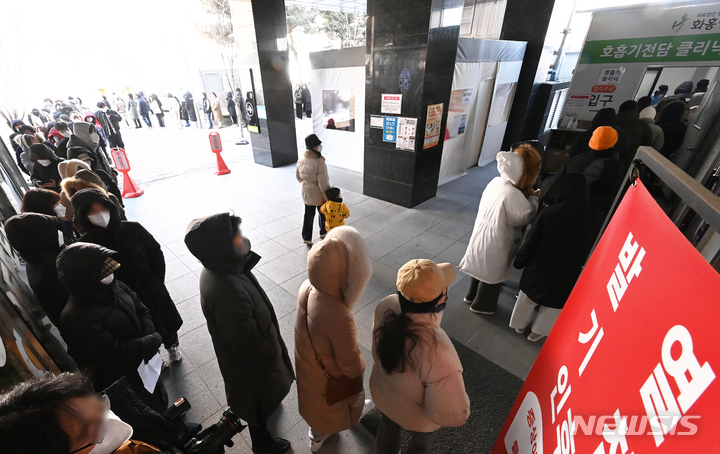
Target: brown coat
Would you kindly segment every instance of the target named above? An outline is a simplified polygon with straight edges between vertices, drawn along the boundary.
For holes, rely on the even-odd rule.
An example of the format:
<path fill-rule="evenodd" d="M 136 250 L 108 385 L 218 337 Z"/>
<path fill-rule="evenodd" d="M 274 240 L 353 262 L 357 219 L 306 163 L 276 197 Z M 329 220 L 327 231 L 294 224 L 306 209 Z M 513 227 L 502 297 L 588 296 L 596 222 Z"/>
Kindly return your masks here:
<path fill-rule="evenodd" d="M 315 356 L 313 345 L 329 375 L 336 377 L 344 375 L 351 378 L 361 376 L 365 370 L 365 360 L 362 355 L 357 340 L 357 328 L 352 315 L 352 309 L 364 290 L 372 274 L 371 262 L 363 239 L 355 229 L 343 226 L 333 229 L 324 241 L 314 246 L 308 256 L 308 280 L 300 287 L 295 322 L 295 361 L 297 377 L 299 412 L 314 431 L 326 434 L 337 433 L 357 425 L 364 403 L 364 391 L 330 406 L 326 404 L 327 378 Z"/>

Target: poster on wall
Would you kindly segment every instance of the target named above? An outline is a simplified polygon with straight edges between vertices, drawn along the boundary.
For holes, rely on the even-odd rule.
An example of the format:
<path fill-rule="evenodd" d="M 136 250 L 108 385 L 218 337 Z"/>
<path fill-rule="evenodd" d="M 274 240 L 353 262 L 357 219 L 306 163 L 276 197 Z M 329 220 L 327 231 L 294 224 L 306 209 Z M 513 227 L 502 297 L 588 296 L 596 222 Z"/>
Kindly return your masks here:
<path fill-rule="evenodd" d="M 637 453 L 671 454 L 716 451 L 720 398 L 720 345 L 716 340 L 716 321 L 720 315 L 717 297 L 720 292 L 720 276 L 680 232 L 657 204 L 639 180 L 628 190 L 585 268 L 527 377 L 493 449 L 492 454 L 548 453 Z M 692 302 L 692 310 L 686 310 L 677 303 Z"/>
<path fill-rule="evenodd" d="M 383 136 L 383 141 L 395 143 L 397 138 L 398 117 L 384 117 Z"/>
<path fill-rule="evenodd" d="M 401 114 L 402 102 L 402 95 L 396 94 L 382 94 L 381 105 L 381 113 L 397 114 Z"/>
<path fill-rule="evenodd" d="M 451 93 L 449 108 L 449 111 L 454 112 L 466 112 L 469 104 L 472 97 L 473 92 L 473 88 L 469 88 L 465 89 L 460 89 L 452 90 Z"/>
<path fill-rule="evenodd" d="M 382 116 L 375 115 L 371 115 L 370 120 L 370 128 L 379 129 L 383 129 L 384 127 L 384 117 Z"/>
<path fill-rule="evenodd" d="M 621 83 L 622 80 L 626 71 L 626 67 L 614 67 L 612 68 L 601 68 L 597 83 L 599 85 L 603 85 L 607 84 L 614 85 Z"/>
<path fill-rule="evenodd" d="M 417 118 L 402 118 L 398 118 L 397 128 L 396 149 L 415 151 L 415 147 L 417 123 Z"/>
<path fill-rule="evenodd" d="M 429 105 L 427 109 L 427 115 L 424 140 L 423 149 L 427 149 L 435 146 L 439 144 L 439 140 L 444 103 L 439 103 L 441 104 Z"/>
<path fill-rule="evenodd" d="M 449 112 L 447 128 L 449 137 L 452 138 L 456 137 L 459 135 L 464 134 L 466 126 L 467 120 L 467 114 L 463 113 L 453 112 Z"/>

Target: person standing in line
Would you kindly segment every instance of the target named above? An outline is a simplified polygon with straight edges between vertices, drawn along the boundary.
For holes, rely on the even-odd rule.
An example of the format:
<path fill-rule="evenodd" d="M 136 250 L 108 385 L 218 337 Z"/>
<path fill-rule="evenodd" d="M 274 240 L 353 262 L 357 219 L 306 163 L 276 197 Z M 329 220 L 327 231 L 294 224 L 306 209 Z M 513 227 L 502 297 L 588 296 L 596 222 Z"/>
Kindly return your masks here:
<path fill-rule="evenodd" d="M 185 122 L 184 127 L 190 127 L 189 117 L 188 112 L 185 101 L 180 102 L 180 119 L 182 124 L 183 120 Z"/>
<path fill-rule="evenodd" d="M 150 233 L 139 223 L 130 221 L 122 221 L 116 206 L 104 192 L 98 189 L 82 189 L 70 197 L 75 217 L 85 231 L 79 241 L 94 243 L 117 251 L 116 259 L 122 266 L 122 270 L 118 272 L 118 278 L 130 287 L 148 307 L 156 330 L 162 336 L 162 340 L 172 362 L 178 362 L 183 358 L 179 349 L 178 333 L 183 321 L 165 285 L 166 264 L 160 245 Z"/>
<path fill-rule="evenodd" d="M 183 126 L 180 116 L 180 102 L 177 97 L 168 92 L 167 97 L 167 105 L 169 106 L 169 110 L 170 116 L 174 121 L 177 127 L 182 128 Z"/>
<path fill-rule="evenodd" d="M 470 404 L 462 376 L 463 367 L 451 340 L 440 326 L 443 310 L 447 303 L 447 288 L 455 279 L 455 268 L 449 263 L 436 264 L 428 259 L 408 261 L 397 273 L 397 293 L 383 299 L 374 310 L 372 352 L 374 361 L 370 381 L 370 390 L 375 404 L 382 414 L 375 445 L 375 454 L 395 454 L 399 452 L 401 428 L 410 433 L 410 441 L 407 454 L 430 454 L 440 428 L 463 426 L 470 414 Z"/>
<path fill-rule="evenodd" d="M 295 323 L 295 363 L 297 372 L 298 402 L 300 414 L 310 426 L 309 434 L 311 451 L 316 453 L 331 435 L 353 427 L 357 424 L 364 408 L 365 394 L 362 388 L 362 379 L 366 363 L 358 345 L 357 330 L 352 311 L 363 292 L 372 275 L 372 264 L 364 241 L 359 232 L 351 227 L 338 227 L 328 234 L 326 240 L 315 245 L 308 254 L 308 278 L 299 289 Z M 328 402 L 328 376 L 336 378 L 344 377 L 359 380 L 359 390 L 352 390 L 335 402 Z"/>
<path fill-rule="evenodd" d="M 657 151 L 659 151 L 663 148 L 664 142 L 664 134 L 662 128 L 655 124 L 655 119 L 657 115 L 656 108 L 649 106 L 640 111 L 639 118 L 640 120 L 644 121 L 648 124 L 653 135 L 653 138 L 651 146 Z"/>
<path fill-rule="evenodd" d="M 120 97 L 117 97 L 116 102 L 117 111 L 126 123 L 126 126 L 129 126 L 127 112 L 127 105 L 124 100 Z"/>
<path fill-rule="evenodd" d="M 152 124 L 149 116 L 152 111 L 147 100 L 142 93 L 137 95 L 137 98 L 139 113 L 143 120 L 149 128 L 152 128 Z"/>
<path fill-rule="evenodd" d="M 217 128 L 223 128 L 223 116 L 221 108 L 221 104 L 219 99 L 215 92 L 211 92 L 212 100 L 211 98 L 211 103 L 213 119 Z"/>
<path fill-rule="evenodd" d="M 504 282 L 515 273 L 512 264 L 522 239 L 522 228 L 532 221 L 537 211 L 540 192 L 532 189 L 537 179 L 540 168 L 540 155 L 530 144 L 523 143 L 514 152 L 499 152 L 496 157 L 498 170 L 500 175 L 492 180 L 482 194 L 479 209 L 467 250 L 460 264 L 460 270 L 473 278 L 465 300 L 472 312 L 487 315 L 494 314 Z"/>
<path fill-rule="evenodd" d="M 149 392 L 145 387 L 138 371 L 140 364 L 151 359 L 157 354 L 162 341 L 160 335 L 156 330 L 148 310 L 134 291 L 115 276 L 122 266 L 113 257 L 116 252 L 101 246 L 85 243 L 74 243 L 60 252 L 57 259 L 57 267 L 59 280 L 71 295 L 60 317 L 59 330 L 68 347 L 68 353 L 93 381 L 96 390 L 101 391 L 125 376 L 136 395 L 147 405 L 162 415 L 167 408 L 167 395 L 162 379 L 158 380 L 153 391 Z"/>
<path fill-rule="evenodd" d="M 320 212 L 326 217 L 326 231 L 330 232 L 333 228 L 343 226 L 345 225 L 344 219 L 348 218 L 350 215 L 349 209 L 342 199 L 340 188 L 332 187 L 326 191 L 327 201 L 321 207 Z"/>
<path fill-rule="evenodd" d="M 303 101 L 304 97 L 303 95 L 303 91 L 300 85 L 296 84 L 294 95 L 294 99 L 296 111 L 296 116 L 299 120 L 303 118 Z"/>
<path fill-rule="evenodd" d="M 156 94 L 150 94 L 150 104 L 151 112 L 154 112 L 158 121 L 159 127 L 163 128 L 165 127 L 164 116 L 164 112 L 163 108 L 162 103 Z"/>
<path fill-rule="evenodd" d="M 206 93 L 202 91 L 202 107 L 203 111 L 207 117 L 209 126 L 208 129 L 212 129 L 213 127 L 212 116 L 212 107 L 211 102 L 208 98 Z"/>
<path fill-rule="evenodd" d="M 240 115 L 239 113 L 239 118 L 241 118 L 245 126 L 249 123 L 249 119 L 247 113 L 245 102 L 242 95 L 242 91 L 239 86 L 236 90 L 236 109 L 239 109 Z"/>
<path fill-rule="evenodd" d="M 328 170 L 322 153 L 322 142 L 314 133 L 305 138 L 306 150 L 303 155 L 298 161 L 296 167 L 296 178 L 301 185 L 301 191 L 305 209 L 302 231 L 302 240 L 307 245 L 312 245 L 312 226 L 316 210 L 319 216 L 320 238 L 324 239 L 327 232 L 325 224 L 326 220 L 321 211 L 321 207 L 327 200 L 326 192 L 330 187 Z"/>
<path fill-rule="evenodd" d="M 189 121 L 193 123 L 197 126 L 197 122 L 198 120 L 194 103 L 193 97 L 190 91 L 188 91 L 183 95 L 185 104 L 188 114 Z M 190 126 L 188 123 L 186 126 Z"/>
<path fill-rule="evenodd" d="M 234 126 L 238 126 L 238 121 L 235 103 L 233 99 L 232 92 L 227 92 L 227 96 L 226 98 L 229 115 Z"/>
<path fill-rule="evenodd" d="M 142 123 L 140 121 L 140 116 L 138 108 L 138 101 L 134 99 L 133 93 L 128 93 L 128 116 L 133 122 L 136 130 L 142 127 Z"/>
<path fill-rule="evenodd" d="M 303 100 L 305 113 L 307 118 L 312 118 L 312 98 L 310 88 L 304 84 L 302 89 L 303 91 Z"/>
<path fill-rule="evenodd" d="M 120 131 L 120 122 L 123 118 L 119 113 L 107 107 L 105 103 L 98 101 L 97 106 L 99 110 L 95 112 L 95 116 L 104 131 L 105 131 L 108 142 L 110 148 L 117 148 L 115 147 L 125 148 Z"/>
<path fill-rule="evenodd" d="M 191 221 L 187 229 L 184 241 L 189 250 L 204 265 L 199 280 L 201 306 L 213 344 L 225 386 L 227 402 L 233 412 L 247 422 L 254 454 L 281 454 L 291 449 L 288 440 L 273 437 L 267 429 L 268 419 L 278 408 L 289 391 L 295 377 L 291 361 L 280 331 L 273 305 L 252 271 L 262 257 L 252 251 L 250 241 L 241 234 L 241 219 L 228 213 L 220 213 Z"/>

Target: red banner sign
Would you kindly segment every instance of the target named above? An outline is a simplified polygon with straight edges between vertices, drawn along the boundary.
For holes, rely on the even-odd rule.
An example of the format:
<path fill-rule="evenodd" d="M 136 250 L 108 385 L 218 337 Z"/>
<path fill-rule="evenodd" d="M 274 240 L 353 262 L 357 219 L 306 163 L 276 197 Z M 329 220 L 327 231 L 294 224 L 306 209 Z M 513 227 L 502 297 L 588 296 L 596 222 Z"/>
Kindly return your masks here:
<path fill-rule="evenodd" d="M 720 276 L 685 239 L 639 182 L 629 189 L 587 265 L 528 376 L 493 449 L 493 454 L 615 454 L 717 452 L 720 396 L 720 343 L 717 338 L 717 322 L 720 318 Z"/>
<path fill-rule="evenodd" d="M 112 148 L 111 151 L 111 156 L 114 162 L 116 169 L 120 172 L 130 172 L 131 168 L 124 149 L 120 148 Z"/>
<path fill-rule="evenodd" d="M 215 132 L 213 132 L 209 134 L 209 139 L 211 146 L 211 150 L 216 153 L 218 153 L 222 151 L 222 144 L 221 139 L 219 133 Z"/>
<path fill-rule="evenodd" d="M 594 93 L 611 93 L 615 91 L 617 86 L 613 85 L 594 85 L 591 90 Z"/>

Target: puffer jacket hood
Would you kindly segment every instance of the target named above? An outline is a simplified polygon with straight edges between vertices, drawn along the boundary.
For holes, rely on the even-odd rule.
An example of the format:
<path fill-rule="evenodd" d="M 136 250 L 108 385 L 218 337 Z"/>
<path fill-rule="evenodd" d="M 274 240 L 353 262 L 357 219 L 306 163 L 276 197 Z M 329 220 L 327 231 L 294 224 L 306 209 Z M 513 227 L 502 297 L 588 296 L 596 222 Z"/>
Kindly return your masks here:
<path fill-rule="evenodd" d="M 639 114 L 639 119 L 646 121 L 646 122 L 654 124 L 657 113 L 655 108 L 651 106 L 644 108 Z"/>
<path fill-rule="evenodd" d="M 72 205 L 76 222 L 80 224 L 86 232 L 104 231 L 105 229 L 94 224 L 89 221 L 87 214 L 93 203 L 97 202 L 108 208 L 110 215 L 110 221 L 106 230 L 109 230 L 122 226 L 122 222 L 121 218 L 115 205 L 106 194 L 102 190 L 91 188 L 83 189 L 75 193 L 71 198 Z"/>
<path fill-rule="evenodd" d="M 592 121 L 592 126 L 593 130 L 599 127 L 604 126 L 614 126 L 616 114 L 614 108 L 604 108 L 599 110 L 595 116 Z"/>
<path fill-rule="evenodd" d="M 96 164 L 97 160 L 96 155 L 90 149 L 85 146 L 81 145 L 77 145 L 72 147 L 68 147 L 67 152 L 67 156 L 69 160 L 82 160 L 82 158 L 86 156 L 93 162 L 93 166 L 91 168 Z"/>
<path fill-rule="evenodd" d="M 556 204 L 566 200 L 574 199 L 589 202 L 589 192 L 586 177 L 580 173 L 568 173 L 561 176 L 553 185 L 548 192 L 543 201 L 549 205 Z"/>
<path fill-rule="evenodd" d="M 50 259 L 54 260 L 60 250 L 58 233 L 61 228 L 60 222 L 56 217 L 37 213 L 24 213 L 10 217 L 5 223 L 5 230 L 8 240 L 13 248 L 17 250 L 24 259 L 31 263 L 37 263 L 44 262 Z"/>
<path fill-rule="evenodd" d="M 625 110 L 617 114 L 615 118 L 615 122 L 617 126 L 629 124 L 639 119 L 639 112 L 634 109 L 630 110 Z"/>
<path fill-rule="evenodd" d="M 496 155 L 497 167 L 501 177 L 516 186 L 523 174 L 523 158 L 518 154 L 513 152 L 501 151 Z"/>
<path fill-rule="evenodd" d="M 15 131 L 15 127 L 20 125 L 24 125 L 25 124 L 24 121 L 20 120 L 13 120 L 11 123 L 11 127 L 13 130 L 14 133 Z"/>
<path fill-rule="evenodd" d="M 676 95 L 680 95 L 691 94 L 693 90 L 694 86 L 693 82 L 691 81 L 686 81 L 682 83 L 675 89 L 674 94 Z"/>
<path fill-rule="evenodd" d="M 100 282 L 102 275 L 102 270 L 106 259 L 112 256 L 117 252 L 95 244 L 79 242 L 66 247 L 57 257 L 56 265 L 60 282 L 72 296 L 95 303 L 99 303 L 111 296 L 116 283 L 112 285 L 105 285 Z"/>
<path fill-rule="evenodd" d="M 37 162 L 39 160 L 49 160 L 55 162 L 59 161 L 59 158 L 55 155 L 51 149 L 44 144 L 40 143 L 38 144 L 34 144 L 30 146 L 30 158 L 33 162 Z"/>
<path fill-rule="evenodd" d="M 317 291 L 338 298 L 342 298 L 344 304 L 350 309 L 357 303 L 372 275 L 371 261 L 363 238 L 357 230 L 351 227 L 341 226 L 330 231 L 325 240 L 315 245 L 308 254 L 308 277 L 310 282 Z"/>
<path fill-rule="evenodd" d="M 94 124 L 82 121 L 77 121 L 73 123 L 73 133 L 68 142 L 68 150 L 73 147 L 77 146 L 81 146 L 91 150 L 97 149 L 99 143 L 91 141 L 90 134 L 98 132 Z M 68 159 L 70 156 L 68 152 Z"/>
<path fill-rule="evenodd" d="M 64 161 L 58 164 L 58 170 L 60 174 L 63 179 L 67 178 L 74 177 L 79 170 L 90 170 L 90 166 L 83 161 L 76 159 L 69 159 L 71 160 Z"/>
<path fill-rule="evenodd" d="M 186 231 L 184 241 L 190 252 L 202 263 L 205 268 L 215 271 L 229 271 L 238 269 L 247 263 L 252 252 L 245 256 L 238 254 L 235 250 L 233 243 L 233 231 L 230 213 L 219 213 L 191 221 Z"/>

